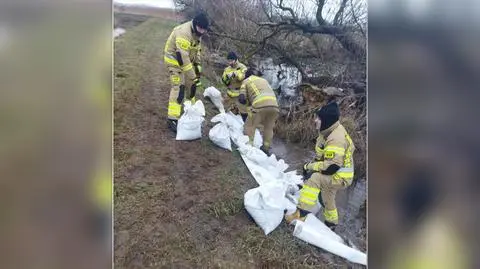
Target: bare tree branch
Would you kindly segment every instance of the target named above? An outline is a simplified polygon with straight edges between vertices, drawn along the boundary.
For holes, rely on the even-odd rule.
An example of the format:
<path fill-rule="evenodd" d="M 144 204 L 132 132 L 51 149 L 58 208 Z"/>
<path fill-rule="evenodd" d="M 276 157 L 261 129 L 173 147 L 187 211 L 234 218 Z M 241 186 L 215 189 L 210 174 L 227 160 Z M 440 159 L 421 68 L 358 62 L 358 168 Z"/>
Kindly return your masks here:
<path fill-rule="evenodd" d="M 351 11 L 352 17 L 355 23 L 359 29 L 363 36 L 364 37 L 366 38 L 366 34 L 364 29 L 363 28 L 363 27 L 359 21 L 357 16 L 356 15 L 355 9 L 353 4 L 353 0 L 350 0 L 351 4 Z"/>
<path fill-rule="evenodd" d="M 292 8 L 284 6 L 283 5 L 283 0 L 279 0 L 279 5 L 278 5 L 280 9 L 282 9 L 284 11 L 288 11 L 291 15 L 292 16 L 291 21 L 297 21 L 298 19 L 295 13 Z"/>
<path fill-rule="evenodd" d="M 346 50 L 350 52 L 354 55 L 363 57 L 365 54 L 365 47 L 358 44 L 348 35 L 348 27 L 332 25 L 326 23 L 322 25 L 317 26 L 313 26 L 309 24 L 300 23 L 294 22 L 287 22 L 283 21 L 278 23 L 264 22 L 258 23 L 258 25 L 273 27 L 277 27 L 282 26 L 282 30 L 291 30 L 292 28 L 296 28 L 300 30 L 304 33 L 319 34 L 325 34 L 334 36 L 342 45 Z"/>
<path fill-rule="evenodd" d="M 321 25 L 327 24 L 323 17 L 322 14 L 323 9 L 325 4 L 325 0 L 317 0 L 318 5 L 316 15 L 316 19 L 320 26 Z"/>
<path fill-rule="evenodd" d="M 345 7 L 347 3 L 347 0 L 342 0 L 341 4 L 338 11 L 337 12 L 334 18 L 333 23 L 334 25 L 338 25 L 339 24 L 339 20 L 343 14 Z"/>
<path fill-rule="evenodd" d="M 272 5 L 270 1 L 268 1 L 269 5 L 270 3 L 269 11 L 267 7 L 267 1 L 263 0 L 261 0 L 262 10 L 263 10 L 265 15 L 269 21 L 269 22 L 273 22 L 272 15 Z"/>

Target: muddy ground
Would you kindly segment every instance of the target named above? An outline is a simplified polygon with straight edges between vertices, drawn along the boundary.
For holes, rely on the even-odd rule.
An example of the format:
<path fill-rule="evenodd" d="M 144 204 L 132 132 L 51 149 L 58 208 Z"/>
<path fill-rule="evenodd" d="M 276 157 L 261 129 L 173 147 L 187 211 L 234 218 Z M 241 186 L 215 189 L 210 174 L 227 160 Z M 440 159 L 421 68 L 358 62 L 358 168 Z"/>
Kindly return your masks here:
<path fill-rule="evenodd" d="M 243 196 L 246 190 L 257 186 L 237 152 L 229 152 L 214 146 L 208 139 L 208 132 L 212 125 L 208 120 L 217 113 L 209 102 L 204 100 L 207 110 L 206 125 L 203 129 L 204 134 L 201 140 L 187 142 L 177 141 L 166 125 L 167 106 L 169 91 L 169 79 L 162 61 L 164 43 L 176 22 L 153 18 L 133 27 L 127 27 L 127 32 L 115 41 L 115 61 L 114 65 L 115 85 L 114 124 L 115 180 L 114 197 L 115 201 L 114 218 L 114 232 L 115 268 L 350 268 L 351 264 L 340 258 L 309 245 L 293 237 L 292 228 L 283 223 L 269 235 L 265 236 L 260 228 L 250 220 L 243 206 Z"/>

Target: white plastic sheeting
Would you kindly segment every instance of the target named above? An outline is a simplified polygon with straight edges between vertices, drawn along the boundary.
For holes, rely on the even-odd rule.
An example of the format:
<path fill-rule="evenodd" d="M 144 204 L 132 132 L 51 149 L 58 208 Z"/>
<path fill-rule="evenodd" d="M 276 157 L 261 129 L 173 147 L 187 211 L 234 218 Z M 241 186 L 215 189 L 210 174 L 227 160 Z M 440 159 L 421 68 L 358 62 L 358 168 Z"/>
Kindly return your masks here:
<path fill-rule="evenodd" d="M 356 249 L 347 246 L 340 237 L 333 232 L 314 216 L 309 214 L 304 222 L 300 221 L 296 221 L 295 228 L 293 234 L 294 236 L 311 244 L 326 250 L 332 253 L 342 257 L 354 263 L 366 265 L 367 261 L 367 255 Z"/>
<path fill-rule="evenodd" d="M 202 134 L 201 127 L 202 129 L 202 124 L 204 120 L 205 113 L 205 109 L 203 104 L 201 100 L 198 100 L 193 106 L 190 101 L 184 101 L 184 112 L 178 121 L 176 140 L 193 140 L 201 138 Z"/>
<path fill-rule="evenodd" d="M 244 204 L 246 209 L 255 221 L 262 229 L 266 235 L 273 231 L 281 222 L 283 218 L 285 210 L 292 214 L 295 210 L 299 195 L 297 185 L 303 184 L 302 176 L 296 174 L 296 171 L 286 172 L 288 165 L 282 159 L 278 160 L 274 154 L 269 157 L 259 149 L 262 143 L 260 133 L 256 130 L 254 142 L 254 146 L 248 145 L 249 138 L 243 134 L 243 122 L 240 116 L 229 113 L 220 113 L 215 121 L 221 121 L 217 124 L 226 124 L 229 131 L 231 140 L 236 144 L 243 160 L 250 171 L 252 175 L 260 186 L 246 192 L 244 196 Z M 304 222 L 300 221 L 296 221 L 295 225 L 294 236 L 298 238 L 332 253 L 339 256 L 343 257 L 352 262 L 366 265 L 366 255 L 360 251 L 346 245 L 343 239 L 331 230 L 322 222 L 316 218 L 313 214 L 309 214 Z M 317 206 L 314 212 L 318 212 L 321 205 L 317 202 Z"/>

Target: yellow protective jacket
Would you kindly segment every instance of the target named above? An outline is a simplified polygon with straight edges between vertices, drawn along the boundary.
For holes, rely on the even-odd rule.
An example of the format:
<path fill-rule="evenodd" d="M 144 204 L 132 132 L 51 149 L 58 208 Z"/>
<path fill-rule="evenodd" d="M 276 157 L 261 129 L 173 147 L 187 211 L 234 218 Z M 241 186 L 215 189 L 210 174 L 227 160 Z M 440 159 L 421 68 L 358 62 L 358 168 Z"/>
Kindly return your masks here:
<path fill-rule="evenodd" d="M 252 75 L 243 81 L 240 88 L 240 94 L 245 94 L 247 102 L 247 106 L 250 106 L 254 108 L 271 107 L 278 107 L 277 99 L 274 92 L 270 86 L 267 80 L 257 76 Z"/>
<path fill-rule="evenodd" d="M 234 66 L 233 67 L 229 66 L 225 68 L 222 77 L 222 82 L 228 87 L 227 94 L 231 97 L 237 97 L 239 94 L 239 90 L 243 81 L 245 76 L 245 72 L 247 71 L 247 67 L 242 63 L 237 60 Z M 228 77 L 233 75 L 234 73 L 234 77 L 232 78 Z"/>
<path fill-rule="evenodd" d="M 164 52 L 164 61 L 167 65 L 179 68 L 181 68 L 185 75 L 185 79 L 194 80 L 198 75 L 201 70 L 200 64 L 201 60 L 201 39 L 194 33 L 192 20 L 190 21 L 175 27 L 166 42 Z M 197 72 L 193 69 L 196 65 L 198 69 Z"/>
<path fill-rule="evenodd" d="M 353 179 L 354 173 L 353 155 L 355 148 L 352 140 L 343 126 L 338 121 L 325 130 L 320 132 L 315 148 L 316 154 L 315 160 L 307 166 L 308 169 L 317 172 L 327 169 L 330 165 L 335 164 L 341 167 L 333 176 L 336 179 L 344 179 L 349 180 Z"/>

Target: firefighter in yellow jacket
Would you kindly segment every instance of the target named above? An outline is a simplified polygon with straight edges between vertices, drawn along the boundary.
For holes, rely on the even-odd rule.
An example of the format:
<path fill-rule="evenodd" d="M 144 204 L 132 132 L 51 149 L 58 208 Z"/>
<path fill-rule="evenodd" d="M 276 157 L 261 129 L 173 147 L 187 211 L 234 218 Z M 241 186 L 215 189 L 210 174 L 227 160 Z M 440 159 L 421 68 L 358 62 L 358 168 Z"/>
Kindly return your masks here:
<path fill-rule="evenodd" d="M 249 136 L 250 144 L 253 144 L 253 142 L 255 131 L 260 125 L 263 125 L 263 144 L 260 149 L 269 155 L 270 147 L 273 136 L 273 131 L 279 112 L 277 100 L 274 92 L 268 82 L 259 76 L 253 75 L 253 69 L 248 69 L 245 74 L 245 78 L 240 87 L 239 103 L 247 106 L 248 115 L 245 126 L 245 133 Z"/>
<path fill-rule="evenodd" d="M 338 213 L 335 200 L 336 192 L 349 186 L 352 182 L 354 173 L 353 156 L 355 147 L 350 137 L 344 127 L 340 124 L 339 119 L 340 114 L 338 106 L 335 102 L 331 102 L 317 111 L 315 121 L 316 127 L 320 132 L 315 148 L 316 156 L 314 160 L 304 165 L 304 174 L 312 173 L 301 189 L 299 201 L 297 209 L 293 214 L 285 216 L 287 222 L 289 223 L 296 219 L 304 220 L 305 216 L 313 209 L 319 197 L 325 219 L 324 223 L 333 230 L 338 223 Z"/>
<path fill-rule="evenodd" d="M 166 42 L 164 52 L 164 62 L 167 66 L 169 72 L 170 80 L 172 86 L 170 93 L 168 107 L 168 125 L 171 130 L 176 132 L 178 119 L 181 115 L 182 105 L 184 100 L 189 100 L 195 103 L 196 88 L 202 86 L 199 79 L 202 72 L 201 63 L 201 36 L 207 31 L 209 22 L 205 14 L 201 13 L 196 16 L 193 20 L 175 27 Z"/>
<path fill-rule="evenodd" d="M 240 88 L 245 76 L 245 72 L 247 71 L 247 67 L 242 63 L 238 61 L 237 55 L 233 52 L 229 52 L 227 56 L 228 66 L 224 70 L 222 77 L 222 81 L 228 88 L 227 93 L 226 103 L 229 111 L 233 110 L 236 108 L 241 115 L 245 123 L 247 115 L 246 107 L 238 102 L 238 97 L 240 93 Z"/>

